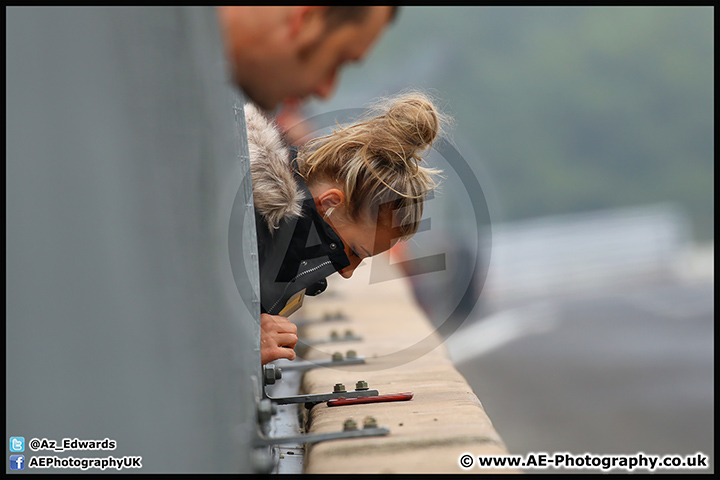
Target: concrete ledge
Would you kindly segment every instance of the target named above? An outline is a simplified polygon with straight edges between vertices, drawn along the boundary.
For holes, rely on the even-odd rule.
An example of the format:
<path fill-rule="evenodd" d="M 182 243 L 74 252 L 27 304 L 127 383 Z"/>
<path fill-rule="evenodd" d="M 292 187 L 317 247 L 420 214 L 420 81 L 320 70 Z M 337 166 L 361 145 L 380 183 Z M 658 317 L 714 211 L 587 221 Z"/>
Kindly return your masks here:
<path fill-rule="evenodd" d="M 320 318 L 327 313 L 343 312 L 347 318 L 341 321 L 310 323 L 300 330 L 300 340 L 329 338 L 333 329 L 342 337 L 347 329 L 362 337 L 361 341 L 321 344 L 310 348 L 302 357 L 307 360 L 323 359 L 338 351 L 345 353 L 351 349 L 366 358 L 366 364 L 314 369 L 304 373 L 301 393 L 319 393 L 332 391 L 335 383 L 343 383 L 348 390 L 354 390 L 357 380 L 364 380 L 381 394 L 412 392 L 415 397 L 407 401 L 329 407 L 324 403 L 316 405 L 306 415 L 306 430 L 312 434 L 342 430 L 345 419 L 353 418 L 361 429 L 366 416 L 373 416 L 379 425 L 391 429 L 388 436 L 330 441 L 308 447 L 305 458 L 305 473 L 519 473 L 515 470 L 463 469 L 459 464 L 459 457 L 466 452 L 474 456 L 508 454 L 505 446 L 472 390 L 450 361 L 442 341 L 415 302 L 405 278 L 374 284 L 369 283 L 370 266 L 360 267 L 350 281 L 337 276 L 330 277 L 328 291 L 315 298 L 307 298 L 301 312 L 306 319 Z"/>

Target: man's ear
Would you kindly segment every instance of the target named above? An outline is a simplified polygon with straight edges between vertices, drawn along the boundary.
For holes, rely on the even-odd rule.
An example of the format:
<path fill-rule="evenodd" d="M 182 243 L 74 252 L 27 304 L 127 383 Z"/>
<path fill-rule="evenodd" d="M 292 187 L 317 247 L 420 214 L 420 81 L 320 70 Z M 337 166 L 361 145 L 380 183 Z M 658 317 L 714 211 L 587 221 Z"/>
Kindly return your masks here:
<path fill-rule="evenodd" d="M 326 14 L 327 6 L 294 6 L 289 18 L 289 31 L 297 49 L 302 49 L 317 42 L 324 35 L 327 25 Z"/>
<path fill-rule="evenodd" d="M 343 205 L 345 200 L 345 195 L 339 188 L 329 188 L 318 195 L 315 199 L 316 207 L 319 213 L 324 217 L 329 212 Z"/>

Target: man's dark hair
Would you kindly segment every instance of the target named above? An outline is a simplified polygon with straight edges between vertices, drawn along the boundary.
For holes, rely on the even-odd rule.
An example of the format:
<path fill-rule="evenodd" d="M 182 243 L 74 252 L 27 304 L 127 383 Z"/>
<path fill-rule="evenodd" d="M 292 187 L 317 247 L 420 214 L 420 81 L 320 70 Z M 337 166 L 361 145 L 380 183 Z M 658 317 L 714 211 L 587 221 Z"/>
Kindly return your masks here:
<path fill-rule="evenodd" d="M 364 21 L 368 14 L 370 6 L 329 6 L 325 13 L 329 28 L 334 28 L 347 22 L 353 22 L 358 23 Z M 400 7 L 396 6 L 391 6 L 391 10 L 390 23 L 393 23 Z"/>

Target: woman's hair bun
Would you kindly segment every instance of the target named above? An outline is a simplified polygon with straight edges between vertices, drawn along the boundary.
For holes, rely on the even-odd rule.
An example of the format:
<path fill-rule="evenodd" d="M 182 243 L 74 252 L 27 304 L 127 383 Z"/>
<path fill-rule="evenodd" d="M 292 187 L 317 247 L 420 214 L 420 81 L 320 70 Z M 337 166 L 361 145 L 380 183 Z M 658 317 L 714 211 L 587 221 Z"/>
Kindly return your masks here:
<path fill-rule="evenodd" d="M 413 235 L 419 227 L 426 195 L 437 186 L 435 178 L 441 176 L 441 170 L 421 165 L 423 157 L 429 154 L 433 144 L 444 132 L 445 127 L 450 123 L 450 118 L 441 113 L 436 104 L 428 94 L 416 90 L 403 92 L 397 95 L 374 102 L 360 121 L 344 127 L 340 126 L 329 135 L 311 140 L 303 146 L 297 156 L 299 172 L 309 186 L 322 181 L 335 182 L 343 191 L 347 199 L 346 214 L 351 220 L 357 221 L 361 216 L 376 219 L 381 210 L 389 212 L 395 217 L 394 223 L 400 226 L 400 238 L 406 239 Z"/>
<path fill-rule="evenodd" d="M 369 150 L 381 150 L 390 148 L 394 150 L 399 147 L 398 153 L 402 152 L 405 161 L 412 159 L 418 162 L 421 158 L 420 154 L 428 149 L 444 130 L 448 121 L 447 117 L 442 114 L 428 95 L 421 92 L 411 91 L 402 93 L 393 97 L 383 99 L 374 105 L 369 112 L 372 116 L 370 121 L 375 127 L 374 139 L 369 146 Z"/>

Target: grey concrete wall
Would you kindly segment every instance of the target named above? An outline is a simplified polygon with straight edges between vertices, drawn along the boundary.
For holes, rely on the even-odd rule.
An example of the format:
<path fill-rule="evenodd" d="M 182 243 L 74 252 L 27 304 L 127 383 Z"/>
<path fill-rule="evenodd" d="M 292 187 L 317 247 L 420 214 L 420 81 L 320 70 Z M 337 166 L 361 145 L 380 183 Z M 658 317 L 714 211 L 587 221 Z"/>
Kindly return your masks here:
<path fill-rule="evenodd" d="M 230 264 L 229 237 L 246 239 L 237 268 L 253 269 L 254 223 L 231 224 L 230 216 L 252 209 L 243 118 L 236 118 L 233 106 L 243 104 L 229 85 L 213 8 L 28 8 L 6 8 L 7 44 L 6 314 L 6 437 L 44 438 L 115 439 L 115 451 L 43 453 L 60 457 L 142 456 L 142 472 L 250 472 L 250 442 L 256 426 L 254 405 L 258 392 L 251 378 L 259 376 L 259 306 L 250 277 Z M 26 461 L 37 454 L 25 448 Z"/>

